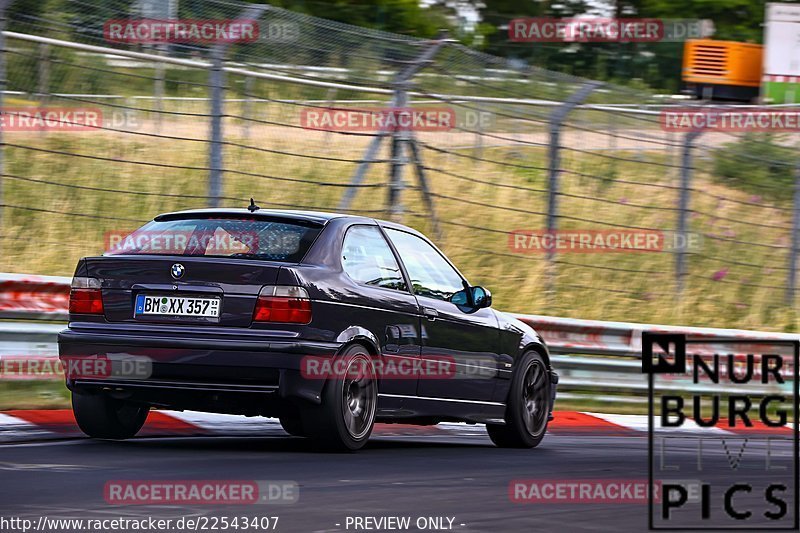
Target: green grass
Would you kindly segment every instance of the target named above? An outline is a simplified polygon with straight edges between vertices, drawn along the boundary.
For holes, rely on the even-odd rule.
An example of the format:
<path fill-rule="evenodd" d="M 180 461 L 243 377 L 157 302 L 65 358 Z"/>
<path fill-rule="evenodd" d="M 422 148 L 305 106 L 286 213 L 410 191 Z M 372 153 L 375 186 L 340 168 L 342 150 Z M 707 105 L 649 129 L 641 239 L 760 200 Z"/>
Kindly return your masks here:
<path fill-rule="evenodd" d="M 70 407 L 69 392 L 62 380 L 43 380 L 39 381 L 0 381 L 0 410 L 25 409 L 57 409 Z"/>

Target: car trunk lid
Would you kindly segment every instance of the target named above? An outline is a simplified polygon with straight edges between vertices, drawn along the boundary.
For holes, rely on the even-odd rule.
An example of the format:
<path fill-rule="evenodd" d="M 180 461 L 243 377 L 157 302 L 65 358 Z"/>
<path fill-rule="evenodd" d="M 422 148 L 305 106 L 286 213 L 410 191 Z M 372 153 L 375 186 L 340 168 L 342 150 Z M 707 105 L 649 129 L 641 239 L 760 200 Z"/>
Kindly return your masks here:
<path fill-rule="evenodd" d="M 263 286 L 275 284 L 282 264 L 258 259 L 254 260 L 181 256 L 105 256 L 86 259 L 87 276 L 101 280 L 105 318 L 111 322 L 179 323 L 246 327 L 250 325 L 259 292 Z M 144 314 L 136 311 L 137 299 L 141 296 L 152 296 L 166 299 L 171 303 L 178 297 L 187 301 L 199 301 L 219 299 L 219 316 L 215 318 L 195 316 L 178 316 L 169 305 L 166 313 Z"/>

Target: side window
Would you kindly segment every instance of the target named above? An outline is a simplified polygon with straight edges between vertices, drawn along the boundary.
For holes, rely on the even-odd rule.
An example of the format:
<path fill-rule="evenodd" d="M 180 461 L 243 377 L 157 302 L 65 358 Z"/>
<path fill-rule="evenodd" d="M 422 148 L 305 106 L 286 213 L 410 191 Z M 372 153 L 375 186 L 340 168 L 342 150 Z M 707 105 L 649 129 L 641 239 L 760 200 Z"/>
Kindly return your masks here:
<path fill-rule="evenodd" d="M 415 293 L 419 295 L 442 300 L 449 300 L 454 293 L 464 288 L 461 277 L 455 269 L 447 262 L 437 250 L 424 240 L 414 235 L 401 231 L 387 228 L 387 233 L 395 246 L 409 274 Z"/>
<path fill-rule="evenodd" d="M 355 281 L 368 285 L 404 291 L 408 290 L 397 262 L 389 246 L 379 229 L 374 226 L 355 225 L 349 228 L 344 239 L 342 255 L 342 264 L 345 272 Z"/>

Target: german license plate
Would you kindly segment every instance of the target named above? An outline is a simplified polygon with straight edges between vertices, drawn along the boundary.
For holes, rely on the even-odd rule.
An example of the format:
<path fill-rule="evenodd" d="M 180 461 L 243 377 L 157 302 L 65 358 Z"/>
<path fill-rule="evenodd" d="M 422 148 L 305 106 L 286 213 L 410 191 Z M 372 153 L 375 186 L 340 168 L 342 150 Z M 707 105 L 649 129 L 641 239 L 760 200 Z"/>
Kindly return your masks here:
<path fill-rule="evenodd" d="M 141 294 L 137 296 L 135 311 L 135 316 L 148 315 L 202 317 L 218 318 L 220 314 L 220 298 L 203 298 L 176 296 L 159 296 L 143 295 Z"/>

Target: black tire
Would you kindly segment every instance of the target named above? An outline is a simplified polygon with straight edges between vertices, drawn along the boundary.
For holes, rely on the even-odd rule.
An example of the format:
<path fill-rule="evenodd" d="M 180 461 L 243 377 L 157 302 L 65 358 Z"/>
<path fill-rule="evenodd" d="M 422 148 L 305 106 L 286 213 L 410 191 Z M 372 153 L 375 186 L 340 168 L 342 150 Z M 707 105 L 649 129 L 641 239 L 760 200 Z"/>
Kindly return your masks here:
<path fill-rule="evenodd" d="M 298 417 L 291 417 L 283 416 L 278 418 L 282 427 L 289 435 L 300 437 L 307 437 L 306 433 L 304 430 L 302 420 Z"/>
<path fill-rule="evenodd" d="M 149 406 L 124 401 L 112 398 L 101 393 L 95 394 L 82 394 L 73 392 L 71 396 L 74 416 L 80 429 L 88 436 L 93 438 L 122 440 L 135 436 L 144 424 L 149 413 Z"/>
<path fill-rule="evenodd" d="M 374 424 L 377 401 L 377 378 L 371 356 L 363 346 L 355 344 L 346 348 L 338 357 L 343 360 L 342 367 L 346 369 L 345 375 L 329 378 L 323 390 L 321 405 L 303 411 L 303 427 L 307 429 L 308 436 L 321 448 L 333 451 L 354 451 L 363 447 L 370 437 Z"/>
<path fill-rule="evenodd" d="M 546 433 L 550 408 L 550 379 L 544 359 L 538 352 L 532 351 L 524 354 L 513 377 L 506 406 L 505 425 L 487 424 L 487 430 L 491 439 L 498 447 L 509 448 L 532 448 L 538 446 Z"/>

